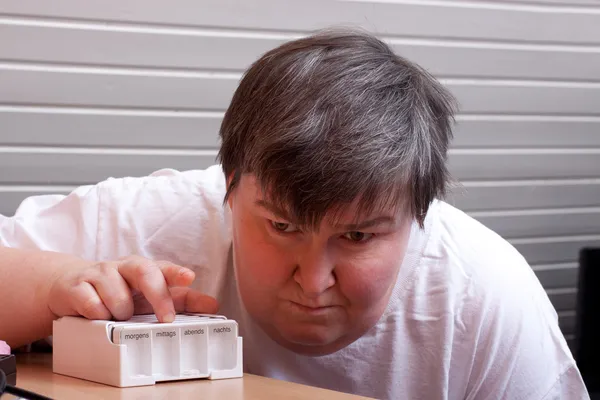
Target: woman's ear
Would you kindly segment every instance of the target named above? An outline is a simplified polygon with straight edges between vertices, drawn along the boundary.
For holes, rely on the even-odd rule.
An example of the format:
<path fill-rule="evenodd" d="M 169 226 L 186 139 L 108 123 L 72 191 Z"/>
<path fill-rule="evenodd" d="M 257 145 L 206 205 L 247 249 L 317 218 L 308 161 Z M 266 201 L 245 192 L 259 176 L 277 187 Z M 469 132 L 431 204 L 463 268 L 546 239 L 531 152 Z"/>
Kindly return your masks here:
<path fill-rule="evenodd" d="M 231 172 L 233 173 L 230 173 L 226 180 L 227 196 L 227 203 L 230 209 L 233 207 L 233 199 L 235 186 L 236 186 L 238 182 L 237 181 L 235 172 Z"/>

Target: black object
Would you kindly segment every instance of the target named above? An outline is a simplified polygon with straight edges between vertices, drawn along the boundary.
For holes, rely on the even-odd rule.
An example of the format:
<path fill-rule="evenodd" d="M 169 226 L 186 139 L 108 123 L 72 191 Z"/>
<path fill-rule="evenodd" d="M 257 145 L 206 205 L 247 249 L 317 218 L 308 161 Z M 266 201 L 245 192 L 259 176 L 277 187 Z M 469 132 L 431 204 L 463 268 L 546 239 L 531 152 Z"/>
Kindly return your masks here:
<path fill-rule="evenodd" d="M 600 399 L 600 248 L 585 248 L 580 251 L 579 260 L 579 275 L 576 317 L 575 346 L 574 357 L 592 399 Z"/>
<path fill-rule="evenodd" d="M 2 370 L 6 376 L 6 380 L 7 384 L 12 385 L 16 385 L 16 359 L 14 355 L 0 355 L 0 370 Z"/>
<path fill-rule="evenodd" d="M 8 393 L 14 395 L 20 398 L 34 400 L 53 400 L 48 397 L 16 387 L 16 359 L 14 355 L 2 355 L 0 358 L 0 398 L 3 394 Z"/>

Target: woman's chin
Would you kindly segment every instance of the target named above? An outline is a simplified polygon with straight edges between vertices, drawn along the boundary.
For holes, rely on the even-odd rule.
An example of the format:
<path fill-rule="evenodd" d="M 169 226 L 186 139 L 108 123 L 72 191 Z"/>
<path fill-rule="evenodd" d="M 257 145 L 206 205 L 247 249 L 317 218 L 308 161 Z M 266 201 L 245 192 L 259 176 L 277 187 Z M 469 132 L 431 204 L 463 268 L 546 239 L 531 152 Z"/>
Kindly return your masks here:
<path fill-rule="evenodd" d="M 342 330 L 337 327 L 317 326 L 306 324 L 298 324 L 288 323 L 281 326 L 270 327 L 267 331 L 267 334 L 280 345 L 285 348 L 299 354 L 316 356 L 329 354 L 339 350 L 351 342 L 345 338 Z"/>

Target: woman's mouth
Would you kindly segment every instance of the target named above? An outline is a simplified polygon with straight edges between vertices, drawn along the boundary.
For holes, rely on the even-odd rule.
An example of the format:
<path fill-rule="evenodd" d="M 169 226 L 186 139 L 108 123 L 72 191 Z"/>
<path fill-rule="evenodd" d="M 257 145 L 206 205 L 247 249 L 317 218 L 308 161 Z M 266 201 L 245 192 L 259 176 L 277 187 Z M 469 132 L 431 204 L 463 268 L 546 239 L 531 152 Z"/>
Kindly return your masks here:
<path fill-rule="evenodd" d="M 290 300 L 291 309 L 297 312 L 310 315 L 322 315 L 333 311 L 338 306 L 329 305 L 331 306 L 319 306 L 309 305 L 298 303 Z"/>

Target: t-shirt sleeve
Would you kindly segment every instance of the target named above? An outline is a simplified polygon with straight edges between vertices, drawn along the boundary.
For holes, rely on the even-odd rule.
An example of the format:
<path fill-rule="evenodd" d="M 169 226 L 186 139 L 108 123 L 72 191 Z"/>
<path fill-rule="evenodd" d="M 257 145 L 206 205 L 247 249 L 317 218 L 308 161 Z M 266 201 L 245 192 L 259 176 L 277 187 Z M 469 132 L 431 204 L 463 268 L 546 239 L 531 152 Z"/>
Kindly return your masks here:
<path fill-rule="evenodd" d="M 514 274 L 511 280 L 496 276 L 496 282 L 485 286 L 486 293 L 475 290 L 473 294 L 482 298 L 480 323 L 471 327 L 476 331 L 474 344 L 476 348 L 468 385 L 466 399 L 472 400 L 487 399 L 519 399 L 536 400 L 565 399 L 576 400 L 589 399 L 589 395 L 563 334 L 559 328 L 557 314 L 543 288 L 527 264 L 523 260 L 523 269 L 528 269 L 518 280 L 518 274 Z"/>
<path fill-rule="evenodd" d="M 541 399 L 545 400 L 580 399 L 588 399 L 590 398 L 583 384 L 579 370 L 573 364 L 561 374 L 559 376 L 546 395 Z"/>
<path fill-rule="evenodd" d="M 216 296 L 227 277 L 231 244 L 229 213 L 224 198 L 226 184 L 220 165 L 215 165 L 203 170 L 179 171 L 171 169 L 162 169 L 143 177 L 111 178 L 94 185 L 80 187 L 65 195 L 31 196 L 22 202 L 14 216 L 0 216 L 0 246 L 61 252 L 100 262 L 114 260 L 131 255 L 138 255 L 153 260 L 164 260 L 193 269 L 196 273 L 195 288 Z"/>
<path fill-rule="evenodd" d="M 71 254 L 84 258 L 98 261 L 113 260 L 134 254 L 153 259 L 163 259 L 184 265 L 193 264 L 209 265 L 227 252 L 229 233 L 223 201 L 225 182 L 219 166 L 213 166 L 204 170 L 181 171 L 162 169 L 143 177 L 111 178 L 93 185 L 80 187 L 65 195 L 32 196 L 22 201 L 14 216 L 0 216 L 0 245 L 14 248 L 46 250 Z"/>
<path fill-rule="evenodd" d="M 23 200 L 12 217 L 0 215 L 0 245 L 5 247 L 51 251 L 73 254 L 88 259 L 95 259 L 99 208 L 99 185 L 89 185 L 79 187 L 67 194 L 57 194 L 32 196 Z"/>

